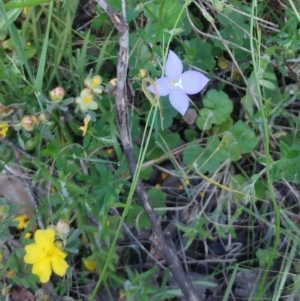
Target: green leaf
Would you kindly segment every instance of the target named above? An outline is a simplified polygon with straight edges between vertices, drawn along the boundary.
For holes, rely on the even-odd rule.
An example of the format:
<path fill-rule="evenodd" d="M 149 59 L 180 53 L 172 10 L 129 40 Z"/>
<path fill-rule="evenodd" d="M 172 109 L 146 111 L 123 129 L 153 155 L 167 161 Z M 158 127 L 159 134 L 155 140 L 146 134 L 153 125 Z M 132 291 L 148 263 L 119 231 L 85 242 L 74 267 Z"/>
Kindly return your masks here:
<path fill-rule="evenodd" d="M 189 142 L 199 138 L 199 133 L 195 130 L 190 129 L 186 129 L 184 132 L 184 136 L 187 141 Z"/>
<path fill-rule="evenodd" d="M 212 53 L 212 48 L 210 44 L 209 43 L 197 38 L 189 40 L 185 40 L 184 43 L 187 49 L 187 53 L 184 57 L 185 60 L 191 63 L 200 67 L 201 68 L 207 69 L 210 71 L 214 70 L 215 65 L 215 61 L 214 57 Z"/>
<path fill-rule="evenodd" d="M 4 41 L 8 33 L 8 24 L 10 24 L 16 20 L 20 14 L 22 10 L 20 9 L 14 9 L 8 12 L 7 13 L 7 19 L 5 19 L 5 17 L 1 15 L 0 16 L 0 41 Z"/>
<path fill-rule="evenodd" d="M 196 120 L 196 125 L 197 125 L 199 129 L 204 130 L 210 130 L 212 126 L 214 120 L 213 119 L 213 114 L 211 110 L 209 109 L 203 108 L 205 109 L 201 109 L 200 112 L 201 116 L 199 116 Z"/>
<path fill-rule="evenodd" d="M 281 154 L 283 157 L 287 157 L 288 154 L 290 150 L 290 148 L 285 142 L 281 141 L 280 142 L 280 150 Z"/>
<path fill-rule="evenodd" d="M 179 16 L 183 6 L 184 2 L 181 0 L 173 1 L 175 0 L 163 0 L 165 1 L 160 1 L 159 0 L 158 5 L 153 2 L 149 2 L 145 8 L 145 15 L 146 17 L 155 18 L 158 24 L 162 26 L 164 28 L 162 29 L 167 29 L 172 30 L 177 21 L 177 19 Z M 181 16 L 179 22 L 177 23 L 177 27 L 184 27 L 183 20 L 184 17 L 185 19 L 185 14 L 181 14 Z"/>
<path fill-rule="evenodd" d="M 238 160 L 241 154 L 249 153 L 250 152 L 254 149 L 258 142 L 258 140 L 253 130 L 250 129 L 248 125 L 241 121 L 238 121 L 230 128 L 228 134 L 224 137 L 225 139 L 225 143 L 226 147 L 230 153 L 230 158 L 234 161 Z"/>
<path fill-rule="evenodd" d="M 271 90 L 275 90 L 276 88 L 275 84 L 268 80 L 262 79 L 259 80 L 260 85 Z"/>
<path fill-rule="evenodd" d="M 273 248 L 268 248 L 266 249 L 258 249 L 256 252 L 256 257 L 257 257 L 259 261 L 259 265 L 262 267 L 264 267 L 269 264 L 270 258 L 276 259 L 280 255 L 276 254 L 275 257 L 272 256 L 274 251 Z"/>
<path fill-rule="evenodd" d="M 155 159 L 159 157 L 178 146 L 179 146 L 180 142 L 180 134 L 176 133 L 160 130 L 157 135 L 156 135 L 152 138 L 151 138 L 148 149 L 147 159 L 152 160 L 150 159 Z"/>
<path fill-rule="evenodd" d="M 226 152 L 221 143 L 218 137 L 209 137 L 207 141 L 207 145 L 205 149 L 200 146 L 192 146 L 185 149 L 183 153 L 183 160 L 184 164 L 190 166 L 196 163 L 198 168 L 201 173 L 205 173 L 207 172 L 211 173 L 215 172 L 222 162 L 224 162 L 227 158 Z"/>
<path fill-rule="evenodd" d="M 150 166 L 146 168 L 142 170 L 141 170 L 140 174 L 140 178 L 143 180 L 148 180 L 150 177 L 153 171 L 153 167 L 151 166 Z"/>
<path fill-rule="evenodd" d="M 206 95 L 203 101 L 205 108 L 200 110 L 201 117 L 198 118 L 196 122 L 198 127 L 201 129 L 210 129 L 212 124 L 221 124 L 228 120 L 233 109 L 232 101 L 228 98 L 227 94 L 221 91 L 210 90 Z"/>
<path fill-rule="evenodd" d="M 46 3 L 49 3 L 55 1 L 53 0 L 28 0 L 20 2 L 11 1 L 5 4 L 4 6 L 6 10 L 8 10 L 18 8 L 22 8 L 22 9 L 27 7 L 39 5 Z"/>
<path fill-rule="evenodd" d="M 8 18 L 8 14 L 5 10 L 3 3 L 3 1 L 0 1 L 0 15 L 2 15 L 5 22 L 8 28 L 11 38 L 13 41 L 16 52 L 19 60 L 24 64 L 30 80 L 32 85 L 34 84 L 34 80 L 32 72 L 29 64 L 27 59 L 26 58 L 24 50 L 24 44 L 16 27 Z"/>

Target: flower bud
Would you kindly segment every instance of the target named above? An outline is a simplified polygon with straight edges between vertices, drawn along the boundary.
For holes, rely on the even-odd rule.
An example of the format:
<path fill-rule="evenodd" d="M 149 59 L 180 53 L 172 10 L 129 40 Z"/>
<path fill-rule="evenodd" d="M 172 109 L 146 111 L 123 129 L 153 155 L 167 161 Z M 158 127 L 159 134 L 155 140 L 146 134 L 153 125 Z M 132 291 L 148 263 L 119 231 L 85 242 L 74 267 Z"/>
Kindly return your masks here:
<path fill-rule="evenodd" d="M 61 250 L 64 250 L 64 245 L 62 241 L 58 240 L 57 241 L 56 240 L 54 244 L 59 250 L 63 251 Z"/>
<path fill-rule="evenodd" d="M 52 101 L 56 102 L 60 102 L 63 98 L 65 96 L 65 92 L 64 88 L 60 87 L 58 87 L 50 91 L 50 97 Z"/>
<path fill-rule="evenodd" d="M 68 222 L 64 220 L 59 220 L 56 226 L 56 230 L 58 233 L 67 234 L 70 232 L 70 227 Z"/>
<path fill-rule="evenodd" d="M 112 86 L 112 88 L 117 86 L 117 78 L 114 78 L 110 80 L 108 84 L 111 88 Z"/>
<path fill-rule="evenodd" d="M 107 87 L 107 91 L 110 93 L 115 94 L 117 83 L 117 78 L 113 78 L 115 79 L 111 79 L 108 84 Z"/>
<path fill-rule="evenodd" d="M 37 121 L 36 117 L 34 116 L 29 115 L 25 115 L 22 119 L 20 123 L 21 127 L 26 130 L 29 131 L 33 131 L 35 124 Z"/>
<path fill-rule="evenodd" d="M 139 78 L 145 78 L 148 74 L 148 70 L 144 69 L 140 69 L 138 75 Z"/>
<path fill-rule="evenodd" d="M 11 279 L 16 275 L 16 272 L 10 269 L 8 269 L 6 273 L 5 277 Z"/>
<path fill-rule="evenodd" d="M 43 124 L 47 122 L 47 119 L 45 115 L 41 113 L 41 115 L 40 113 L 37 119 L 38 122 Z"/>

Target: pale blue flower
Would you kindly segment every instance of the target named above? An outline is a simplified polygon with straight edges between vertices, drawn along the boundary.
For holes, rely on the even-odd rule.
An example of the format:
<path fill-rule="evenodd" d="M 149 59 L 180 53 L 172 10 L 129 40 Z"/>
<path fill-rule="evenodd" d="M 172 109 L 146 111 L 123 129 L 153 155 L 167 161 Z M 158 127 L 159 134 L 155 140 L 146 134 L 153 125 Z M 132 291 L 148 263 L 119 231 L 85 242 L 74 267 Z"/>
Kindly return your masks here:
<path fill-rule="evenodd" d="M 169 100 L 171 104 L 180 114 L 184 115 L 187 110 L 189 106 L 189 98 L 186 94 L 191 95 L 199 93 L 206 85 L 208 83 L 209 79 L 201 73 L 196 71 L 189 71 L 183 72 L 183 66 L 182 62 L 179 58 L 174 52 L 170 50 L 166 63 L 165 70 L 165 77 L 158 78 L 155 82 L 157 90 L 159 96 L 165 96 L 169 95 Z M 155 94 L 154 88 L 151 85 L 146 88 L 150 91 Z"/>

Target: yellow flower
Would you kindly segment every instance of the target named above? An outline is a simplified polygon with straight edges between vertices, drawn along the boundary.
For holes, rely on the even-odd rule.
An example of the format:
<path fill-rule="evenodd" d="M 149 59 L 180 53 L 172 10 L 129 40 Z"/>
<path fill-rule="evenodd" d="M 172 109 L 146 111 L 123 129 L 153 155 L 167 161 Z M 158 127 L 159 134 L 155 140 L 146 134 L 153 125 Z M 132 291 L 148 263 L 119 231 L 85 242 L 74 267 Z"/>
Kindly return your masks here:
<path fill-rule="evenodd" d="M 102 77 L 98 75 L 92 78 L 89 76 L 85 79 L 84 83 L 85 87 L 89 88 L 90 89 L 96 94 L 101 94 L 103 92 L 104 88 L 105 87 L 101 86 L 102 81 Z"/>
<path fill-rule="evenodd" d="M 13 219 L 14 221 L 18 221 L 19 223 L 16 228 L 19 230 L 22 230 L 26 228 L 29 222 L 28 216 L 26 214 L 22 214 L 24 215 L 21 215 Z"/>
<path fill-rule="evenodd" d="M 91 117 L 88 113 L 84 119 L 84 125 L 79 127 L 79 129 L 83 132 L 83 136 L 85 136 L 86 132 L 87 132 L 88 124 L 91 119 Z"/>
<path fill-rule="evenodd" d="M 95 271 L 96 267 L 96 261 L 93 259 L 86 258 L 82 258 L 83 263 L 86 269 L 90 271 Z"/>
<path fill-rule="evenodd" d="M 66 254 L 57 248 L 54 243 L 55 237 L 55 230 L 50 228 L 45 230 L 36 230 L 34 237 L 35 243 L 30 244 L 25 247 L 26 255 L 25 253 L 24 259 L 25 263 L 33 264 L 32 273 L 39 276 L 41 282 L 45 283 L 49 281 L 52 270 L 59 276 L 65 276 L 68 266 L 67 262 L 65 260 Z"/>
<path fill-rule="evenodd" d="M 85 113 L 88 109 L 93 110 L 99 109 L 98 108 L 98 104 L 93 100 L 93 96 L 90 89 L 83 89 L 81 92 L 80 97 L 76 97 L 75 100 L 76 103 L 79 104 L 81 112 Z"/>
<path fill-rule="evenodd" d="M 6 134 L 8 130 L 8 124 L 6 123 L 0 123 L 0 137 L 1 139 L 5 138 Z"/>

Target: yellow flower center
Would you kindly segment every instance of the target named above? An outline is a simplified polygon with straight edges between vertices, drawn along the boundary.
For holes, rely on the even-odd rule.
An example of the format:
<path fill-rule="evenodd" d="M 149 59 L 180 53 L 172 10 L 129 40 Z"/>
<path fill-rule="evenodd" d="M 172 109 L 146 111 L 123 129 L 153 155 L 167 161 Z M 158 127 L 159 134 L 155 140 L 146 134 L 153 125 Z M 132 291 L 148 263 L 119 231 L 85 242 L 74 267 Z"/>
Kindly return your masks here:
<path fill-rule="evenodd" d="M 83 103 L 87 105 L 91 103 L 92 101 L 92 95 L 87 95 L 83 97 Z"/>
<path fill-rule="evenodd" d="M 92 89 L 96 88 L 100 83 L 100 78 L 95 78 L 92 80 L 91 87 Z"/>

